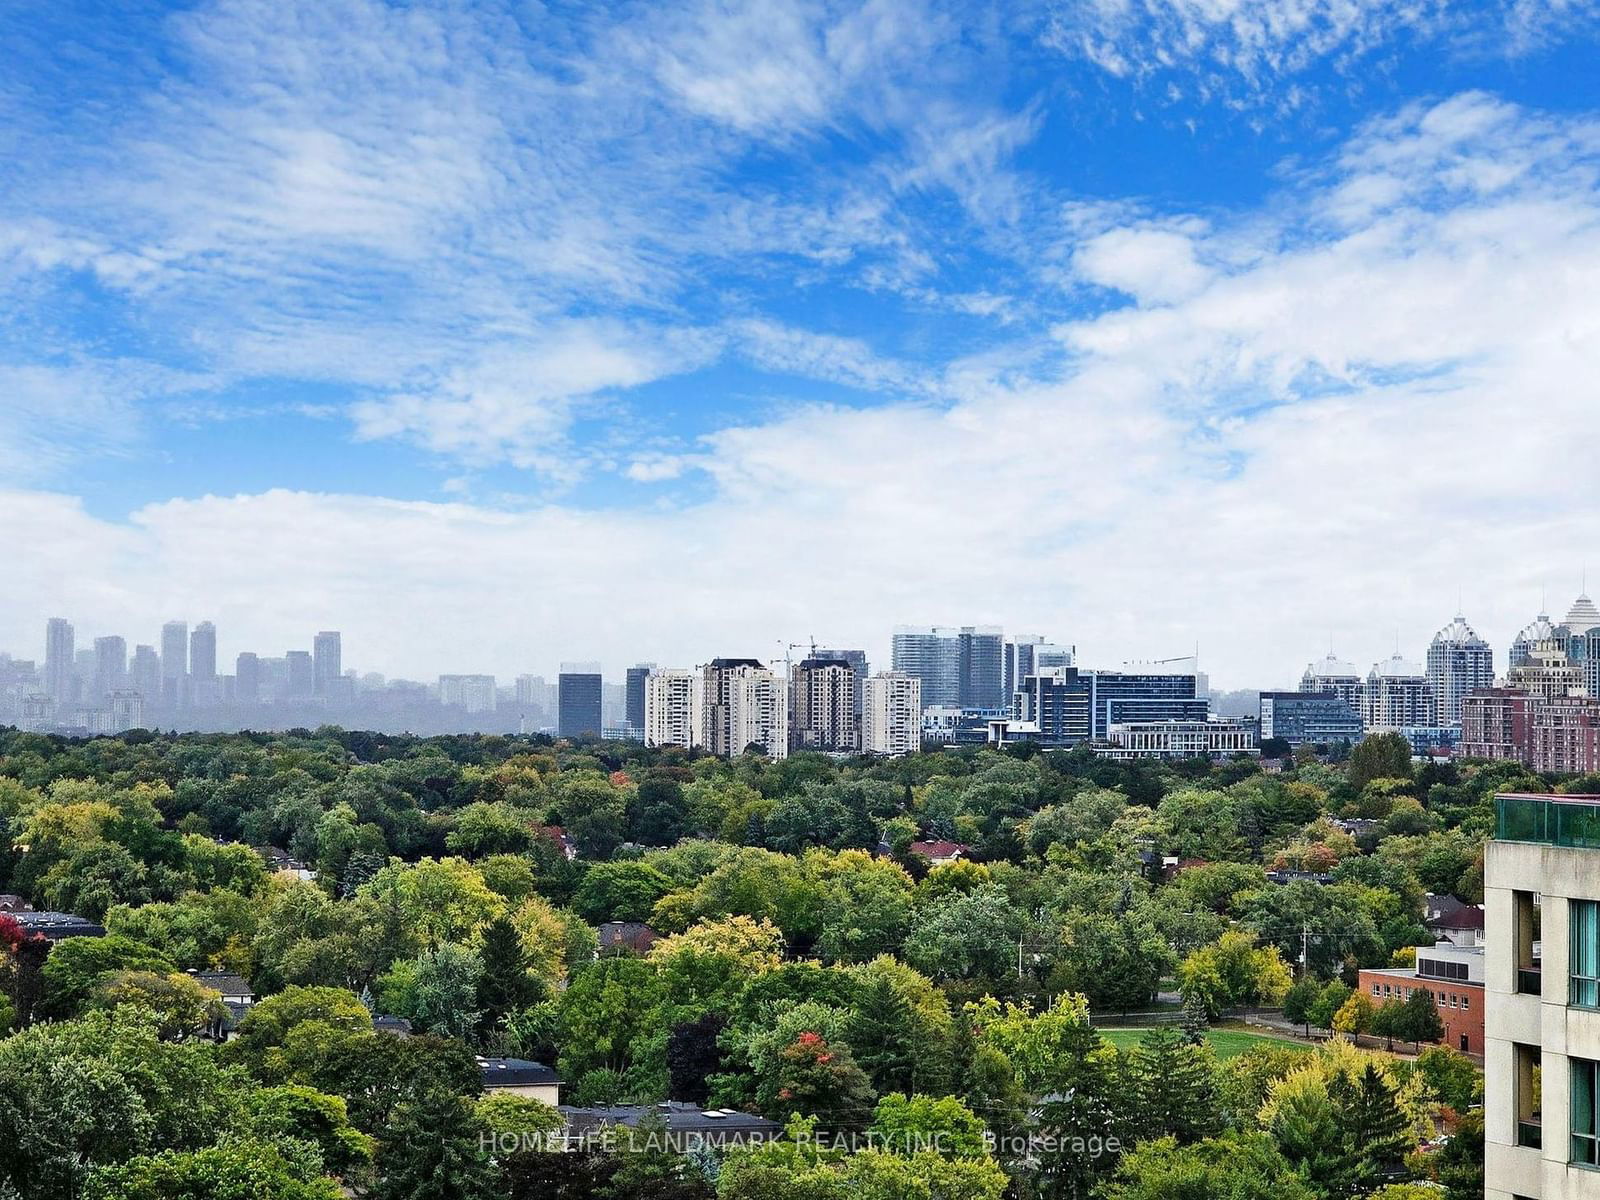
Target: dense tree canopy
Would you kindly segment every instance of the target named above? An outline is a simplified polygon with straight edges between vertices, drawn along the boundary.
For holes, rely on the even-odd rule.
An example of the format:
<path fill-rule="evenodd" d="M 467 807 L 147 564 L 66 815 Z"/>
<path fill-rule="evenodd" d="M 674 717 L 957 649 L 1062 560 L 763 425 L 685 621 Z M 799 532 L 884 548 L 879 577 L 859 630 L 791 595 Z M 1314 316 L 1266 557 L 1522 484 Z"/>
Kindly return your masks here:
<path fill-rule="evenodd" d="M 1431 1163 L 1412 1157 L 1432 1106 L 1466 1111 L 1478 1094 L 1474 1068 L 1434 1047 L 1414 1069 L 1349 1048 L 1255 1052 L 1220 1064 L 1206 1046 L 1206 1025 L 1240 1008 L 1281 1005 L 1294 1022 L 1426 1045 L 1441 1035 L 1431 1002 L 1376 1007 L 1349 987 L 1357 972 L 1427 941 L 1419 920 L 1425 890 L 1478 896 L 1493 792 L 1569 786 L 1496 763 L 1417 767 L 1395 739 L 1368 738 L 1344 764 L 1302 755 L 1279 774 L 1251 762 L 1120 763 L 1074 752 L 945 748 L 886 762 L 798 753 L 783 761 L 497 735 L 423 738 L 322 729 L 273 734 L 133 735 L 77 741 L 0 729 L 0 890 L 105 923 L 109 935 L 45 943 L 0 916 L 0 1172 L 22 1200 L 57 1196 L 384 1196 L 915 1197 L 1280 1197 L 1348 1195 L 1396 1169 L 1434 1174 L 1453 1195 L 1475 1178 L 1471 1136 Z M 687 1156 L 637 1142 L 603 1153 L 490 1155 L 484 1131 L 548 1132 L 559 1117 L 530 1101 L 481 1096 L 477 1054 L 531 1057 L 559 1070 L 568 1102 L 652 1104 L 670 1098 L 761 1112 L 790 1123 L 790 1135 L 759 1149 Z M 1095 1027 L 1181 990 L 1190 1038 L 1173 1027 L 1118 1050 Z M 243 974 L 259 998 L 225 1046 L 210 1037 L 229 1017 L 197 971 Z M 960 857 L 934 867 L 913 841 L 957 841 Z M 410 1038 L 374 1028 L 374 1015 L 408 1019 Z"/>

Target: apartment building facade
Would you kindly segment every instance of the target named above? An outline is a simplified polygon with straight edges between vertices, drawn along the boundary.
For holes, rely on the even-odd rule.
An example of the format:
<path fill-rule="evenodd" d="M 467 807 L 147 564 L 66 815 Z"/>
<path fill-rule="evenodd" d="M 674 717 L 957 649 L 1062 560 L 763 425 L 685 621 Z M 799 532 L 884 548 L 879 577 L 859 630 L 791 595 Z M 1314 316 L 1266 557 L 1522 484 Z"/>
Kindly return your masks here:
<path fill-rule="evenodd" d="M 865 684 L 863 702 L 862 747 L 865 753 L 884 756 L 898 756 L 916 752 L 921 749 L 923 718 L 921 680 L 904 672 L 880 672 L 868 678 Z"/>
<path fill-rule="evenodd" d="M 1597 1200 L 1600 1196 L 1600 796 L 1504 795 L 1496 798 L 1496 832 L 1486 851 L 1485 1076 L 1486 1200 Z"/>

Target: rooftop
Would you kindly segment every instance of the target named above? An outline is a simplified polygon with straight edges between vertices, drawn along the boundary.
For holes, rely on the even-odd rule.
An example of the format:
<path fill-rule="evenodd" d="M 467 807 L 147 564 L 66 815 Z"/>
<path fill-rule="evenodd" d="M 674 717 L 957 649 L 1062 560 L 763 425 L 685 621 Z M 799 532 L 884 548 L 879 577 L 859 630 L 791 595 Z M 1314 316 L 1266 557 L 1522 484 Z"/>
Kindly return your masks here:
<path fill-rule="evenodd" d="M 735 1138 L 777 1136 L 783 1126 L 765 1117 L 729 1109 L 703 1109 L 691 1103 L 670 1101 L 659 1104 L 644 1106 L 618 1106 L 583 1108 L 563 1105 L 560 1110 L 570 1130 L 577 1132 L 607 1126 L 636 1126 L 642 1121 L 653 1118 L 660 1120 L 670 1134 L 718 1134 Z"/>
<path fill-rule="evenodd" d="M 1495 798 L 1496 820 L 1495 838 L 1502 841 L 1538 843 L 1575 848 L 1600 848 L 1600 795 L 1588 794 L 1569 795 L 1503 794 Z"/>
<path fill-rule="evenodd" d="M 1466 621 L 1463 615 L 1458 614 L 1452 622 L 1437 632 L 1434 639 L 1434 645 L 1453 645 L 1479 647 L 1487 646 L 1483 640 Z"/>
<path fill-rule="evenodd" d="M 1425 670 L 1397 653 L 1389 658 L 1374 665 L 1368 678 L 1425 678 Z"/>
<path fill-rule="evenodd" d="M 17 912 L 10 914 L 26 932 L 40 934 L 54 942 L 73 936 L 104 936 L 106 931 L 101 925 L 74 914 L 48 912 Z"/>
<path fill-rule="evenodd" d="M 1347 678 L 1354 679 L 1359 677 L 1358 669 L 1352 664 L 1337 658 L 1330 652 L 1326 657 L 1310 664 L 1306 672 L 1307 677 L 1322 678 Z"/>
<path fill-rule="evenodd" d="M 1527 626 L 1517 635 L 1516 642 L 1526 644 L 1549 640 L 1556 636 L 1556 629 L 1547 613 L 1541 612 L 1534 621 Z"/>
<path fill-rule="evenodd" d="M 515 1058 L 487 1058 L 481 1057 L 477 1060 L 480 1067 L 483 1085 L 487 1088 L 498 1087 L 516 1087 L 559 1084 L 563 1082 L 557 1072 L 541 1063 Z"/>
<path fill-rule="evenodd" d="M 197 982 L 227 997 L 234 996 L 253 996 L 254 992 L 249 982 L 239 975 L 227 972 L 201 971 L 191 970 L 188 974 Z"/>
<path fill-rule="evenodd" d="M 1579 596 L 1563 621 L 1563 624 L 1571 634 L 1581 634 L 1600 626 L 1600 610 L 1586 593 Z"/>

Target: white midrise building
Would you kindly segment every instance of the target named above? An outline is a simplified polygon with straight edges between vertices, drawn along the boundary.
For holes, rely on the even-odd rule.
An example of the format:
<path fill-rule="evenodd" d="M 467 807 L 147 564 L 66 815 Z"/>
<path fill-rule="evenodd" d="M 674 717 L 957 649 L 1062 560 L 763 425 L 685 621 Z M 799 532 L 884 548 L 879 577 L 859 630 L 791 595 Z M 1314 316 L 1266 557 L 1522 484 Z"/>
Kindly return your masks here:
<path fill-rule="evenodd" d="M 661 746 L 698 747 L 702 741 L 702 677 L 700 672 L 682 669 L 653 669 L 644 679 L 644 737 L 646 745 L 654 747 Z"/>
<path fill-rule="evenodd" d="M 751 745 L 758 745 L 769 759 L 779 760 L 788 757 L 787 687 L 784 679 L 754 659 L 717 658 L 702 667 L 701 744 L 712 753 L 729 757 L 740 755 Z"/>
<path fill-rule="evenodd" d="M 921 680 L 904 672 L 891 671 L 877 673 L 864 681 L 862 747 L 865 753 L 888 756 L 897 756 L 920 751 L 923 725 Z"/>

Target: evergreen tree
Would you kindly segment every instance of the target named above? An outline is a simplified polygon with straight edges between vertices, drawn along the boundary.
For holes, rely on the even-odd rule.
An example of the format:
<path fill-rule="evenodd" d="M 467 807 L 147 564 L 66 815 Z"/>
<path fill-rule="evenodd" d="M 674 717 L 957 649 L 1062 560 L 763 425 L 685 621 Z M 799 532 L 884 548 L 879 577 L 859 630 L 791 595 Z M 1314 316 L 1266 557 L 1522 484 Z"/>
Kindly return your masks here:
<path fill-rule="evenodd" d="M 1096 1182 L 1115 1165 L 1117 1140 L 1124 1133 L 1126 1084 L 1102 1052 L 1099 1038 L 1087 1021 L 1074 1021 L 1064 1027 L 1052 1053 L 1051 1077 L 1053 1090 L 1041 1098 L 1036 1109 L 1035 1132 L 1039 1135 L 1037 1163 L 1039 1194 L 1052 1200 L 1078 1200 L 1089 1195 Z"/>
<path fill-rule="evenodd" d="M 1209 1014 L 1203 996 L 1197 992 L 1191 992 L 1184 995 L 1182 1017 L 1182 1027 L 1186 1040 L 1194 1046 L 1204 1043 L 1206 1030 L 1209 1026 Z"/>
<path fill-rule="evenodd" d="M 910 1094 L 914 1091 L 915 1048 L 910 1038 L 911 1016 L 910 1006 L 884 974 L 866 977 L 846 1027 L 846 1037 L 857 1063 L 869 1076 L 875 1089 L 880 1095 L 895 1092 Z"/>
<path fill-rule="evenodd" d="M 495 1173 L 479 1137 L 484 1128 L 464 1098 L 442 1089 L 429 1089 L 401 1107 L 380 1143 L 376 1162 L 378 1181 L 371 1194 L 374 1200 L 489 1200 L 496 1195 Z"/>
<path fill-rule="evenodd" d="M 1439 1042 L 1446 1032 L 1433 995 L 1427 988 L 1416 987 L 1405 1001 L 1394 1036 L 1419 1044 L 1424 1041 Z"/>
<path fill-rule="evenodd" d="M 669 1097 L 675 1100 L 706 1104 L 710 1093 L 710 1077 L 723 1068 L 723 1058 L 718 1040 L 726 1022 L 720 1014 L 707 1013 L 694 1020 L 680 1023 L 669 1034 L 667 1046 L 667 1064 L 669 1075 Z"/>
<path fill-rule="evenodd" d="M 503 1026 L 506 1020 L 538 1000 L 536 984 L 528 973 L 528 960 L 515 925 L 506 916 L 499 916 L 485 926 L 481 954 L 483 970 L 477 986 L 477 1005 L 481 1011 L 480 1032 L 487 1034 Z"/>
<path fill-rule="evenodd" d="M 1216 1134 L 1221 1128 L 1221 1111 L 1215 1063 L 1210 1051 L 1191 1043 L 1171 1027 L 1158 1027 L 1145 1034 L 1132 1057 L 1133 1121 L 1140 1139 L 1171 1136 L 1186 1145 Z"/>
<path fill-rule="evenodd" d="M 1400 1163 L 1413 1144 L 1407 1120 L 1397 1101 L 1396 1089 L 1391 1086 L 1374 1064 L 1369 1062 L 1356 1081 L 1341 1074 L 1329 1082 L 1328 1093 L 1336 1108 L 1345 1145 L 1352 1156 L 1348 1175 L 1351 1192 L 1362 1195 L 1376 1186 L 1384 1169 Z"/>

